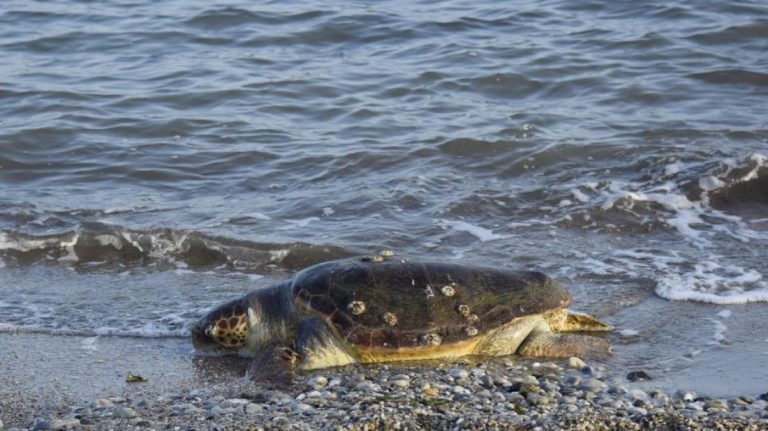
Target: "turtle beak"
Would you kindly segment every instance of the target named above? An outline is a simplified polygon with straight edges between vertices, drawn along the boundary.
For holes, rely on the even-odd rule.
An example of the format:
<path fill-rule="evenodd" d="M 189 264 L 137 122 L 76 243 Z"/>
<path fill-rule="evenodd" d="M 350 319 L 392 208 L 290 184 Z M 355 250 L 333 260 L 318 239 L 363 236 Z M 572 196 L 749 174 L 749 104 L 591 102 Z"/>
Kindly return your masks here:
<path fill-rule="evenodd" d="M 208 316 L 203 316 L 191 330 L 191 335 L 193 346 L 197 349 L 212 349 L 221 348 L 221 347 L 215 338 L 216 333 L 216 329 L 215 325 Z"/>

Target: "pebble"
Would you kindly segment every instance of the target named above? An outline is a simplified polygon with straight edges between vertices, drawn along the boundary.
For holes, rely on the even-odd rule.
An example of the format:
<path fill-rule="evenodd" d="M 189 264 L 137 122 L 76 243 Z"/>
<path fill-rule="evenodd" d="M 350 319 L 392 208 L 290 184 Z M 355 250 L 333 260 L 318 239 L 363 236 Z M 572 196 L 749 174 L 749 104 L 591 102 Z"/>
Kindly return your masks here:
<path fill-rule="evenodd" d="M 718 399 L 714 400 L 711 400 L 705 403 L 704 407 L 706 410 L 715 409 L 722 409 L 726 410 L 728 409 L 728 405 L 724 402 L 721 400 L 716 400 Z"/>
<path fill-rule="evenodd" d="M 455 368 L 451 370 L 450 369 L 449 375 L 455 379 L 466 379 L 469 375 L 469 374 L 466 370 L 459 368 Z"/>
<path fill-rule="evenodd" d="M 392 385 L 393 387 L 402 388 L 407 388 L 410 384 L 409 380 L 402 379 L 392 380 Z"/>
<path fill-rule="evenodd" d="M 313 389 L 318 390 L 323 389 L 328 383 L 328 381 L 326 377 L 322 376 L 316 376 L 314 377 L 309 379 L 307 383 L 308 386 Z"/>
<path fill-rule="evenodd" d="M 588 365 L 584 362 L 584 361 L 577 357 L 570 357 L 568 360 L 568 366 L 571 368 L 579 370 L 580 370 Z"/>
<path fill-rule="evenodd" d="M 639 371 L 633 371 L 627 374 L 626 378 L 631 382 L 633 382 L 645 380 L 652 380 L 651 376 L 646 372 L 641 370 Z"/>
<path fill-rule="evenodd" d="M 363 381 L 354 386 L 356 390 L 369 391 L 378 391 L 381 389 L 380 386 L 372 382 L 368 381 Z"/>
<path fill-rule="evenodd" d="M 242 408 L 245 404 L 249 403 L 249 401 L 245 399 L 227 399 L 221 403 L 221 406 L 227 408 Z"/>
<path fill-rule="evenodd" d="M 439 395 L 437 391 L 431 388 L 425 388 L 427 389 L 423 389 L 422 394 L 427 397 L 436 397 Z"/>
<path fill-rule="evenodd" d="M 603 382 L 596 378 L 586 378 L 578 384 L 579 389 L 590 392 L 595 393 L 603 391 L 606 386 Z"/>
<path fill-rule="evenodd" d="M 629 400 L 634 402 L 635 401 L 640 401 L 644 402 L 648 400 L 648 394 L 642 390 L 640 389 L 633 389 L 628 391 L 626 395 Z"/>
<path fill-rule="evenodd" d="M 111 401 L 107 399 L 99 399 L 95 401 L 93 405 L 98 408 L 106 408 L 113 407 L 114 403 Z"/>
<path fill-rule="evenodd" d="M 695 393 L 688 391 L 678 390 L 675 395 L 676 397 L 677 398 L 687 402 L 689 402 L 693 401 L 696 397 Z"/>
<path fill-rule="evenodd" d="M 133 418 L 138 416 L 138 414 L 132 408 L 126 407 L 118 407 L 113 410 L 112 415 L 113 417 L 122 418 L 129 418 L 127 419 Z"/>
<path fill-rule="evenodd" d="M 432 367 L 415 368 L 350 367 L 350 371 L 338 370 L 336 378 L 313 376 L 289 390 L 270 391 L 260 388 L 234 389 L 224 384 L 195 390 L 195 395 L 170 395 L 157 399 L 131 395 L 116 404 L 111 397 L 95 401 L 90 405 L 61 412 L 63 418 L 42 417 L 29 426 L 33 429 L 43 430 L 68 428 L 83 429 L 162 429 L 186 431 L 205 422 L 205 429 L 243 429 L 254 423 L 257 430 L 293 428 L 299 431 L 323 428 L 332 429 L 442 429 L 525 429 L 545 431 L 559 429 L 687 429 L 760 430 L 768 423 L 768 401 L 747 397 L 729 399 L 698 398 L 693 392 L 678 391 L 673 395 L 644 386 L 647 392 L 632 385 L 622 386 L 626 381 L 624 373 L 609 378 L 584 374 L 582 364 L 576 369 L 558 369 L 546 363 L 529 364 L 522 361 L 500 371 L 491 364 L 471 365 L 457 363 L 456 368 L 436 369 Z M 753 424 L 752 427 L 720 425 L 729 421 Z M 601 375 L 606 372 L 596 365 L 591 368 Z"/>
<path fill-rule="evenodd" d="M 30 426 L 31 431 L 54 430 L 61 430 L 70 429 L 80 425 L 80 421 L 77 419 L 57 419 L 48 421 L 41 419 L 36 419 Z"/>
<path fill-rule="evenodd" d="M 245 405 L 244 410 L 246 415 L 250 415 L 251 416 L 259 414 L 265 411 L 262 405 L 257 404 L 253 403 L 250 403 Z"/>

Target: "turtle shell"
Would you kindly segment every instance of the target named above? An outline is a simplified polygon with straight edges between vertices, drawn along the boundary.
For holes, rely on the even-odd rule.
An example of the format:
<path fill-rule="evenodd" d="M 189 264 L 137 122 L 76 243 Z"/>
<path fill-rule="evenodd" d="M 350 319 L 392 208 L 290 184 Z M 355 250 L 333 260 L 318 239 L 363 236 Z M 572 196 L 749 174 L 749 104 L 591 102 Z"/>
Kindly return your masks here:
<path fill-rule="evenodd" d="M 296 275 L 291 289 L 298 309 L 326 320 L 339 336 L 353 346 L 368 348 L 403 348 L 444 346 L 478 337 L 516 318 L 567 306 L 570 302 L 570 295 L 561 285 L 540 272 L 499 270 L 491 268 L 442 263 L 412 262 L 389 259 L 379 263 L 366 259 L 357 258 L 323 263 L 306 269 Z"/>

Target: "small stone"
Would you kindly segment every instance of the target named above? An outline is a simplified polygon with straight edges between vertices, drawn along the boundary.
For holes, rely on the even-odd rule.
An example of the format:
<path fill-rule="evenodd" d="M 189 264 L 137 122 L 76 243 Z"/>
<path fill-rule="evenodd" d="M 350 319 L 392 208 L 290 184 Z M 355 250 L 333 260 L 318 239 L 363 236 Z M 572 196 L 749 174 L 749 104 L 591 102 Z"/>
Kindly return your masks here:
<path fill-rule="evenodd" d="M 321 392 L 314 390 L 315 391 L 311 391 L 306 394 L 306 398 L 309 399 L 317 398 L 321 398 L 322 396 Z"/>
<path fill-rule="evenodd" d="M 227 408 L 242 408 L 242 406 L 248 403 L 249 403 L 249 401 L 245 399 L 227 399 L 221 403 L 221 406 Z"/>
<path fill-rule="evenodd" d="M 600 392 L 604 389 L 606 385 L 601 381 L 595 378 L 586 378 L 578 384 L 579 389 L 589 392 L 594 393 Z"/>
<path fill-rule="evenodd" d="M 342 380 L 340 378 L 336 377 L 334 378 L 332 378 L 328 384 L 328 389 L 340 386 L 342 384 Z"/>
<path fill-rule="evenodd" d="M 248 415 L 254 415 L 262 413 L 264 410 L 263 406 L 258 404 L 250 403 L 245 406 L 244 410 L 247 416 Z"/>
<path fill-rule="evenodd" d="M 455 368 L 449 371 L 449 375 L 455 379 L 458 379 L 467 378 L 469 374 L 466 370 L 459 368 Z"/>
<path fill-rule="evenodd" d="M 470 391 L 464 387 L 459 385 L 455 385 L 454 387 L 453 385 L 452 392 L 456 395 L 462 397 L 466 397 L 470 395 L 471 395 Z"/>
<path fill-rule="evenodd" d="M 409 380 L 402 379 L 392 380 L 392 385 L 393 387 L 402 388 L 407 388 L 410 384 Z"/>
<path fill-rule="evenodd" d="M 115 404 L 111 401 L 107 399 L 98 399 L 92 404 L 97 408 L 106 408 L 113 407 L 114 405 Z"/>
<path fill-rule="evenodd" d="M 626 395 L 629 400 L 634 402 L 635 401 L 644 401 L 648 400 L 648 397 L 647 393 L 642 390 L 638 389 L 633 389 L 628 391 Z"/>
<path fill-rule="evenodd" d="M 677 398 L 682 400 L 686 402 L 692 402 L 696 397 L 695 393 L 688 391 L 678 390 L 675 395 Z"/>
<path fill-rule="evenodd" d="M 512 384 L 506 377 L 502 376 L 497 376 L 494 380 L 494 384 L 503 387 L 508 388 L 513 385 Z"/>
<path fill-rule="evenodd" d="M 481 383 L 483 386 L 491 388 L 495 386 L 495 383 L 494 378 L 489 375 L 485 375 L 480 378 Z"/>
<path fill-rule="evenodd" d="M 80 425 L 80 419 L 56 419 L 55 420 L 38 422 L 38 426 L 47 426 L 44 428 L 34 428 L 32 429 L 45 430 L 61 430 L 70 429 Z"/>
<path fill-rule="evenodd" d="M 534 385 L 538 386 L 539 382 L 537 378 L 535 376 L 531 375 L 525 375 L 519 379 L 518 378 L 518 382 L 522 385 Z"/>
<path fill-rule="evenodd" d="M 124 407 L 117 407 L 119 408 L 115 408 L 112 412 L 112 416 L 114 417 L 131 419 L 136 417 L 139 415 L 132 408 Z"/>
<path fill-rule="evenodd" d="M 633 371 L 627 374 L 627 379 L 631 382 L 633 382 L 645 380 L 652 380 L 651 376 L 646 372 L 642 370 L 638 370 L 640 371 Z"/>
<path fill-rule="evenodd" d="M 766 401 L 768 401 L 768 392 L 759 395 L 758 399 Z"/>
<path fill-rule="evenodd" d="M 328 383 L 328 381 L 326 377 L 322 376 L 317 376 L 310 378 L 307 383 L 307 386 L 316 390 L 318 390 L 324 388 Z"/>
<path fill-rule="evenodd" d="M 571 368 L 580 370 L 588 365 L 584 362 L 584 361 L 577 357 L 570 357 L 568 360 L 568 366 Z"/>
<path fill-rule="evenodd" d="M 728 410 L 728 405 L 724 402 L 722 400 L 714 399 L 716 400 L 711 400 L 705 403 L 704 407 L 706 410 L 715 409 L 719 409 Z"/>
<path fill-rule="evenodd" d="M 355 387 L 356 390 L 369 391 L 376 391 L 380 390 L 380 389 L 379 385 L 369 381 L 365 381 L 358 383 Z"/>
<path fill-rule="evenodd" d="M 422 394 L 426 397 L 436 397 L 438 396 L 438 392 L 435 389 L 431 388 L 425 388 L 427 389 L 423 389 Z"/>

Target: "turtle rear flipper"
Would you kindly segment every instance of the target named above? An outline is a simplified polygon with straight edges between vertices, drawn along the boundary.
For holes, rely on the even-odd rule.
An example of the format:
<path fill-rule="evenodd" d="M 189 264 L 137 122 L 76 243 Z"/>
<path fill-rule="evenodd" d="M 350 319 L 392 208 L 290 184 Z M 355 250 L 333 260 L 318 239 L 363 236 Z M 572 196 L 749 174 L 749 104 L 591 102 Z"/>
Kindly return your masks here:
<path fill-rule="evenodd" d="M 298 354 L 292 349 L 282 346 L 273 346 L 259 351 L 251 364 L 247 373 L 247 377 L 254 381 L 268 386 L 273 388 L 282 390 L 290 388 L 295 379 L 298 366 L 299 358 Z"/>
<path fill-rule="evenodd" d="M 534 331 L 525 339 L 519 348 L 518 353 L 524 356 L 556 358 L 565 358 L 575 356 L 584 356 L 597 357 L 609 355 L 611 351 L 610 344 L 603 339 L 592 336 Z"/>
<path fill-rule="evenodd" d="M 559 331 L 609 331 L 613 330 L 613 327 L 600 321 L 589 315 L 567 310 L 567 316 L 564 325 Z"/>

